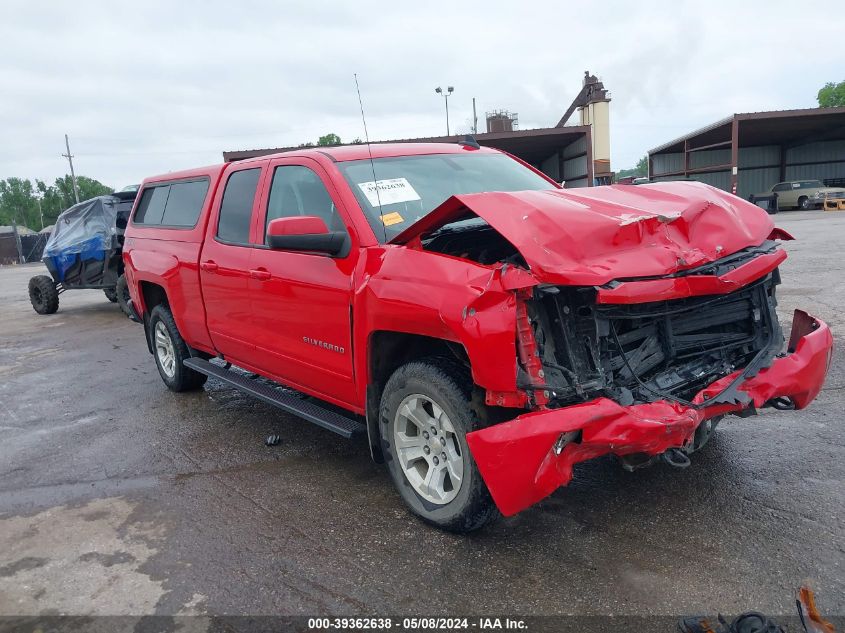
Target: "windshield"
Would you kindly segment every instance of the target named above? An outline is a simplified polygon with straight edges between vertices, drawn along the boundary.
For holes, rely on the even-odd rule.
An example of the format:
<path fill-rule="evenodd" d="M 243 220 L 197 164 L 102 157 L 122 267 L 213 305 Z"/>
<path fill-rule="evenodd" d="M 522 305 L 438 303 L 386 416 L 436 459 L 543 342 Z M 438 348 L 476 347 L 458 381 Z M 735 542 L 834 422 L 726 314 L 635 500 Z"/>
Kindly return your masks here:
<path fill-rule="evenodd" d="M 337 163 L 338 167 L 348 182 L 378 239 L 387 241 L 440 205 L 452 195 L 496 191 L 514 191 L 556 189 L 554 185 L 507 155 L 501 154 L 436 154 L 375 159 L 372 162 L 368 159 Z"/>

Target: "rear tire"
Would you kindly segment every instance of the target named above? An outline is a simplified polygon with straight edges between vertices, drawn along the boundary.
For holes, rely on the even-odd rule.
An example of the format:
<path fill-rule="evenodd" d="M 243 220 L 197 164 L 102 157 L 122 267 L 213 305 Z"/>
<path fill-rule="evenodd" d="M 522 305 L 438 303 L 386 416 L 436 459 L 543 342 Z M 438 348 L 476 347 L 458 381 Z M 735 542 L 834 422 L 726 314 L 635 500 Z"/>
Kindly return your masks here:
<path fill-rule="evenodd" d="M 131 316 L 131 310 L 129 306 L 130 294 L 129 296 L 128 283 L 124 274 L 118 278 L 115 288 L 116 300 L 122 310 L 126 316 Z"/>
<path fill-rule="evenodd" d="M 118 301 L 118 297 L 114 288 L 108 288 L 103 290 L 106 297 L 110 302 L 115 303 Z"/>
<path fill-rule="evenodd" d="M 30 279 L 28 288 L 30 300 L 33 308 L 38 314 L 53 314 L 58 310 L 59 304 L 58 290 L 52 277 L 45 275 L 38 275 Z"/>
<path fill-rule="evenodd" d="M 388 470 L 399 493 L 412 512 L 430 524 L 445 530 L 464 533 L 479 529 L 497 517 L 498 512 L 468 448 L 466 434 L 480 426 L 477 416 L 470 406 L 472 385 L 465 370 L 450 359 L 437 357 L 405 364 L 395 371 L 386 384 L 381 400 L 379 422 L 382 445 Z"/>
<path fill-rule="evenodd" d="M 152 339 L 154 357 L 161 377 L 168 388 L 175 392 L 195 390 L 201 387 L 207 381 L 207 376 L 184 366 L 183 361 L 192 356 L 189 347 L 180 334 L 174 320 L 171 312 L 167 306 L 159 305 L 153 309 L 150 319 L 150 335 Z"/>

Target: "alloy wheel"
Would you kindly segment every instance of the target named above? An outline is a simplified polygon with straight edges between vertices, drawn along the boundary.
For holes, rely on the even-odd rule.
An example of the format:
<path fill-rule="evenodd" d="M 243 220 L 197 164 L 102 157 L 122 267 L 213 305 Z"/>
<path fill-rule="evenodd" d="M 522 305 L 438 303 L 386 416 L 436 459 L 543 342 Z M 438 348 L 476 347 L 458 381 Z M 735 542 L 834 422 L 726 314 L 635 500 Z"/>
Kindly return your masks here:
<path fill-rule="evenodd" d="M 448 415 L 429 397 L 419 394 L 408 395 L 400 404 L 395 415 L 393 438 L 398 462 L 408 482 L 421 497 L 434 504 L 443 505 L 452 501 L 459 492 L 463 477 L 463 459 L 457 435 Z"/>
<path fill-rule="evenodd" d="M 162 321 L 158 321 L 155 326 L 154 333 L 157 358 L 163 371 L 169 378 L 173 378 L 175 374 L 176 364 L 176 355 L 174 346 L 170 335 L 165 325 Z"/>

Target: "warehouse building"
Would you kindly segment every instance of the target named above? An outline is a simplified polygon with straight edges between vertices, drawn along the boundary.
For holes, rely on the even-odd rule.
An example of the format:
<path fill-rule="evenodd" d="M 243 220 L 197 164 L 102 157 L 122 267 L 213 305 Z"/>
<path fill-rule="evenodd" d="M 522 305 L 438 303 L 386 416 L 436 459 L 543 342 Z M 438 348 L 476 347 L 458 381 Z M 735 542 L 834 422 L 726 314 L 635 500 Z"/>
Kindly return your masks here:
<path fill-rule="evenodd" d="M 598 78 L 585 72 L 581 90 L 566 112 L 554 127 L 523 130 L 517 129 L 518 115 L 509 111 L 499 110 L 486 113 L 487 131 L 473 136 L 480 145 L 503 150 L 525 161 L 568 188 L 590 186 L 594 184 L 609 184 L 612 176 L 610 168 L 609 107 L 610 95 Z M 224 161 L 229 162 L 294 150 L 299 147 L 281 147 L 223 152 Z M 464 135 L 403 139 L 381 142 L 455 143 L 465 139 Z M 566 125 L 570 117 L 577 109 L 580 125 Z"/>
<path fill-rule="evenodd" d="M 770 190 L 776 183 L 794 180 L 831 180 L 845 178 L 845 108 L 816 108 L 808 109 L 735 114 L 648 151 L 649 175 L 653 181 L 691 178 L 734 193 L 744 198 Z"/>
<path fill-rule="evenodd" d="M 595 178 L 592 170 L 593 162 L 590 155 L 591 145 L 591 126 L 567 126 L 558 128 L 546 128 L 498 132 L 480 133 L 474 136 L 480 145 L 497 148 L 509 152 L 539 169 L 559 183 L 562 179 L 567 187 L 584 187 Z M 296 146 L 238 151 L 228 151 L 223 153 L 224 161 L 229 162 L 265 155 L 295 150 Z M 464 135 L 405 139 L 384 142 L 431 143 L 455 143 L 464 139 Z"/>

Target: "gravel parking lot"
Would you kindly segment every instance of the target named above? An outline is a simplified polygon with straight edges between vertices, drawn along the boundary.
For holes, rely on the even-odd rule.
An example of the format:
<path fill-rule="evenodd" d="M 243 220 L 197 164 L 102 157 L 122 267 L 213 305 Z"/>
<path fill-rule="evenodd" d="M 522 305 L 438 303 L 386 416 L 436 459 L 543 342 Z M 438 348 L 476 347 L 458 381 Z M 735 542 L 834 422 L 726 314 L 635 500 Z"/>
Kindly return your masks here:
<path fill-rule="evenodd" d="M 818 400 L 803 412 L 764 411 L 758 418 L 726 418 L 713 442 L 683 472 L 663 466 L 626 474 L 611 457 L 580 466 L 572 484 L 528 511 L 466 538 L 425 527 L 406 512 L 384 469 L 370 462 L 365 440 L 350 442 L 257 402 L 211 380 L 198 394 L 173 394 L 164 387 L 144 343 L 141 327 L 130 322 L 98 290 L 63 293 L 58 314 L 39 317 L 30 307 L 26 290 L 29 277 L 42 271 L 41 265 L 0 268 L 0 615 L 65 613 L 72 614 L 637 614 L 734 613 L 752 609 L 774 614 L 793 614 L 796 587 L 809 579 L 825 614 L 845 614 L 845 360 L 841 335 L 845 330 L 844 213 L 787 212 L 774 219 L 798 240 L 788 244 L 778 311 L 788 328 L 793 308 L 802 307 L 827 320 L 838 336 L 833 369 Z M 279 447 L 264 446 L 268 434 L 282 435 Z"/>

